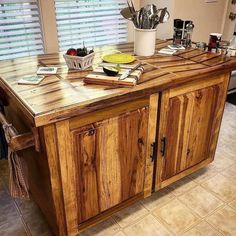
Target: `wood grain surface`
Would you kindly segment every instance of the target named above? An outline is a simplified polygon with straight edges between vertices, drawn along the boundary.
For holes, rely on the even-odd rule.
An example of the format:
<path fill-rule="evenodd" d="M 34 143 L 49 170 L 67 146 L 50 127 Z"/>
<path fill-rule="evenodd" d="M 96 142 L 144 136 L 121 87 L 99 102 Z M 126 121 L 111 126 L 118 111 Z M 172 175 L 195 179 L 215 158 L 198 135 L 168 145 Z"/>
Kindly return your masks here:
<path fill-rule="evenodd" d="M 198 165 L 202 166 L 202 163 L 208 163 L 214 160 L 214 154 L 217 142 L 219 130 L 226 98 L 226 94 L 229 78 L 229 74 L 218 75 L 207 79 L 209 80 L 202 79 L 196 82 L 174 88 L 163 92 L 160 115 L 160 126 L 158 138 L 159 142 L 158 149 L 158 156 L 155 189 L 157 190 L 178 179 L 176 176 L 183 177 L 181 173 L 192 168 L 192 170 L 196 170 Z M 165 143 L 163 145 L 163 139 Z"/>
<path fill-rule="evenodd" d="M 81 71 L 68 70 L 62 54 L 49 54 L 16 59 L 0 62 L 0 85 L 4 90 L 9 98 L 15 102 L 24 115 L 28 117 L 31 123 L 35 126 L 40 126 L 69 118 L 80 114 L 128 101 L 131 99 L 141 97 L 144 93 L 148 95 L 162 90 L 194 79 L 199 76 L 206 74 L 232 70 L 236 68 L 236 60 L 232 60 L 217 54 L 212 54 L 196 49 L 189 49 L 177 52 L 176 55 L 168 56 L 158 53 L 151 57 L 136 57 L 137 60 L 142 62 L 145 69 L 138 85 L 132 88 L 125 88 L 96 85 L 85 85 L 82 80 L 92 69 L 91 67 L 86 71 Z M 59 67 L 57 75 L 47 76 L 41 84 L 37 85 L 20 85 L 16 82 L 23 76 L 36 73 L 38 66 L 54 66 Z M 118 51 L 133 54 L 133 43 L 120 44 L 122 45 L 100 47 L 95 49 L 96 54 L 95 59 L 94 66 L 101 62 L 101 56 Z M 171 43 L 170 41 L 156 40 L 156 49 L 157 51 Z"/>
<path fill-rule="evenodd" d="M 73 139 L 74 159 L 77 160 L 75 165 L 78 170 L 76 175 L 79 190 L 77 195 L 79 210 L 78 208 L 79 224 L 92 217 L 93 217 L 106 210 L 133 197 L 138 194 L 143 192 L 143 186 L 145 174 L 146 151 L 147 141 L 147 132 L 149 111 L 148 106 L 135 111 L 129 112 L 122 115 L 88 125 L 87 128 L 83 127 L 82 130 L 74 130 L 72 133 Z"/>

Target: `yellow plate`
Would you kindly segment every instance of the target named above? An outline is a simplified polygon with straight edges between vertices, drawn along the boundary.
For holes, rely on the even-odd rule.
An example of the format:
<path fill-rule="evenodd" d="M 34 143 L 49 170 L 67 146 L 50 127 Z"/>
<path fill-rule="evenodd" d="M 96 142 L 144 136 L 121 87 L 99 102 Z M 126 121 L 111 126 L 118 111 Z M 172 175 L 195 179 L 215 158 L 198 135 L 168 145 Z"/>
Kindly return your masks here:
<path fill-rule="evenodd" d="M 103 58 L 102 57 L 103 61 L 110 63 L 121 64 L 125 64 L 130 63 L 134 61 L 135 61 L 135 57 L 131 55 L 122 53 L 115 53 L 117 54 L 113 54 L 105 55 Z"/>

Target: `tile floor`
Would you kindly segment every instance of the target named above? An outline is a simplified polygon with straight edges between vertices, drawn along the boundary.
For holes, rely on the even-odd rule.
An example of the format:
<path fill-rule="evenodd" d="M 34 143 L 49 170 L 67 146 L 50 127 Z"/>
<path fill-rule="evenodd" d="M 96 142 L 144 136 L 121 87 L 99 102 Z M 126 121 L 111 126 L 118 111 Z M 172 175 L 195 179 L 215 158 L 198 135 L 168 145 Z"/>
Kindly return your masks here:
<path fill-rule="evenodd" d="M 212 164 L 158 192 L 146 199 L 137 203 L 130 207 L 119 212 L 109 219 L 90 229 L 82 233 L 81 236 L 157 236 L 178 235 L 191 236 L 198 235 L 196 236 L 236 235 L 236 106 L 227 103 L 224 115 L 215 161 Z M 40 236 L 48 236 L 52 235 L 49 228 L 37 206 L 31 201 L 14 200 L 9 197 L 7 187 L 8 174 L 6 161 L 0 161 L 0 236 L 21 236 L 25 235 Z"/>

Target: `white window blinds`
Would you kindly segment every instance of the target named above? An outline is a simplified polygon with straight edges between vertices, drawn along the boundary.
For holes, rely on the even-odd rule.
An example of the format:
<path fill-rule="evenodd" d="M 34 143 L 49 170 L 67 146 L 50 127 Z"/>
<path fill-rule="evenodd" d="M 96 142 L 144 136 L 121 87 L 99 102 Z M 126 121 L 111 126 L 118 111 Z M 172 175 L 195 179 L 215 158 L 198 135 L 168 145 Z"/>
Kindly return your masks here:
<path fill-rule="evenodd" d="M 43 43 L 40 25 L 39 10 L 37 0 L 0 0 L 0 60 L 11 59 L 19 57 L 34 55 L 38 54 L 43 53 Z"/>
<path fill-rule="evenodd" d="M 57 26 L 59 43 L 60 51 L 64 51 L 71 47 L 75 47 L 76 48 L 81 47 L 84 41 L 86 46 L 90 47 L 108 44 L 115 44 L 127 41 L 127 24 L 126 20 L 122 18 L 120 14 L 120 10 L 126 6 L 126 0 L 55 0 L 55 3 Z"/>

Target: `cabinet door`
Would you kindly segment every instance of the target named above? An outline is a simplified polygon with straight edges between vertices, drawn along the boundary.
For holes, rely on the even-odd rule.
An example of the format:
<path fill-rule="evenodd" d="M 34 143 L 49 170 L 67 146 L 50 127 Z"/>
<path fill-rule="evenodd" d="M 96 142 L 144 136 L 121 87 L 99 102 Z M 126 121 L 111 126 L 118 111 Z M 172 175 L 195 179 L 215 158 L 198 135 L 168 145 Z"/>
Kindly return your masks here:
<path fill-rule="evenodd" d="M 227 79 L 224 79 L 223 75 L 207 82 L 195 83 L 166 91 L 163 94 L 162 98 L 160 124 L 159 137 L 158 159 L 157 164 L 158 166 L 156 176 L 156 189 L 160 188 L 162 182 L 168 182 L 168 179 L 174 179 L 168 183 L 170 183 L 177 179 L 171 178 L 186 170 L 199 164 L 208 159 L 213 160 L 215 148 L 225 100 Z"/>
<path fill-rule="evenodd" d="M 78 167 L 77 176 L 79 191 L 78 195 L 79 221 L 82 222 L 144 191 L 145 160 L 147 141 L 147 133 L 149 108 L 143 108 L 132 112 L 128 112 L 122 115 L 95 123 L 82 128 L 82 130 L 73 132 L 73 136 L 74 150 Z"/>

